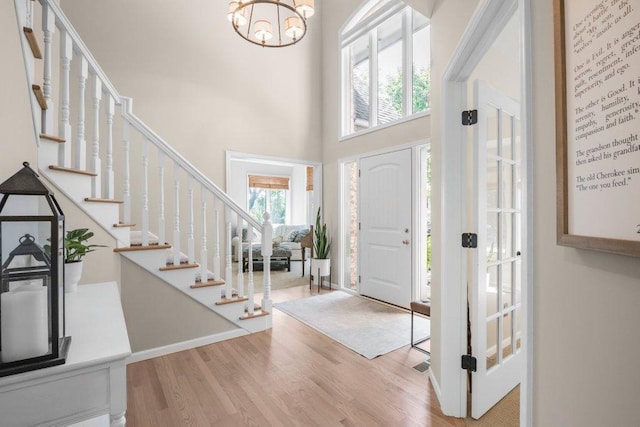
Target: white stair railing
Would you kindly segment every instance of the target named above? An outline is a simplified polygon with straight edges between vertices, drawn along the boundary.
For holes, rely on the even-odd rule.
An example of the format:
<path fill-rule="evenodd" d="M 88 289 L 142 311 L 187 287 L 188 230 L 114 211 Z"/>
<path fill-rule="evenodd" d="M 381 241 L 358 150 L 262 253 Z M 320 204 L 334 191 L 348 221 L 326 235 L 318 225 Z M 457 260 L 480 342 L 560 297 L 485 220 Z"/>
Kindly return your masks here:
<path fill-rule="evenodd" d="M 194 278 L 206 282 L 211 276 L 216 281 L 225 280 L 225 298 L 232 298 L 233 290 L 232 249 L 237 250 L 238 270 L 236 285 L 238 297 L 249 297 L 247 309 L 249 315 L 254 314 L 253 242 L 249 242 L 247 290 L 244 281 L 242 245 L 234 249 L 232 244 L 234 224 L 240 240 L 245 224 L 251 241 L 254 233 L 260 233 L 264 260 L 264 283 L 263 309 L 271 309 L 270 288 L 271 224 L 267 213 L 263 223 L 258 222 L 207 177 L 153 131 L 133 113 L 133 100 L 120 95 L 79 36 L 55 0 L 38 0 L 42 6 L 42 34 L 44 42 L 43 80 L 42 86 L 47 108 L 42 110 L 32 98 L 34 120 L 40 133 L 58 137 L 67 142 L 56 148 L 56 157 L 50 160 L 52 165 L 91 173 L 90 198 L 113 203 L 119 196 L 122 200 L 121 223 L 126 226 L 139 221 L 142 246 L 155 243 L 151 230 L 150 216 L 157 218 L 157 244 L 165 244 L 165 185 L 172 186 L 172 249 L 170 263 L 178 267 L 183 260 L 182 247 L 186 247 L 189 267 L 199 263 L 201 267 L 193 269 Z M 33 27 L 33 2 L 29 0 L 14 0 L 22 34 L 22 26 Z M 28 79 L 34 80 L 34 59 L 23 39 L 23 49 Z M 122 129 L 122 149 L 119 159 L 114 152 L 114 130 Z M 56 92 L 53 87 L 57 77 L 60 83 L 58 112 L 54 107 L 52 97 Z M 165 182 L 166 160 L 173 163 L 173 181 Z M 55 33 L 60 41 L 59 57 L 54 59 L 53 46 Z M 194 207 L 199 201 L 201 218 L 196 222 Z M 196 235 L 201 247 L 198 261 L 195 254 Z M 101 224 L 108 231 L 121 224 Z M 152 166 L 157 166 L 157 175 L 149 176 Z M 187 192 L 179 192 L 184 180 Z M 207 209 L 207 200 L 212 200 L 211 208 Z M 71 88 L 73 82 L 77 82 L 76 91 Z M 41 170 L 46 170 L 47 165 L 39 164 Z M 92 109 L 87 120 L 87 107 Z M 195 186 L 201 187 L 199 193 L 194 191 Z M 181 217 L 181 208 L 187 214 Z M 90 150 L 86 149 L 90 137 Z"/>

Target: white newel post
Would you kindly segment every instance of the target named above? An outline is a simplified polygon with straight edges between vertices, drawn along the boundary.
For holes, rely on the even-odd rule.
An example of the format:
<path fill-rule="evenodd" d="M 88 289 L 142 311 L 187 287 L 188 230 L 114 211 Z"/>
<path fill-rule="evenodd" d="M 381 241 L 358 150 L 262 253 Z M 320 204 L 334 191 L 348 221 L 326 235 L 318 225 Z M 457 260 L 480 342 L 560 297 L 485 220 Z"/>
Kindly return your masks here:
<path fill-rule="evenodd" d="M 188 175 L 187 180 L 188 208 L 188 214 L 187 237 L 187 248 L 188 264 L 195 264 L 195 248 L 194 225 L 194 205 L 193 207 L 194 200 L 193 179 L 191 175 Z"/>
<path fill-rule="evenodd" d="M 123 175 L 124 173 L 123 182 L 123 220 L 125 224 L 131 224 L 131 207 L 130 184 L 130 126 L 128 121 L 124 118 L 123 123 L 123 158 L 124 168 Z M 128 111 L 130 104 L 129 100 L 123 100 L 122 105 L 122 111 Z"/>
<path fill-rule="evenodd" d="M 165 188 L 164 184 L 165 168 L 165 154 L 160 150 L 158 150 L 158 187 L 159 191 L 158 198 L 158 244 L 162 245 L 162 244 L 166 243 L 165 210 Z"/>
<path fill-rule="evenodd" d="M 149 246 L 149 206 L 148 183 L 148 153 L 149 141 L 145 138 L 143 143 L 142 162 L 142 225 L 142 246 Z"/>
<path fill-rule="evenodd" d="M 232 236 L 231 209 L 227 206 L 225 209 L 226 235 L 226 252 L 225 275 L 225 282 L 232 286 L 233 279 L 232 266 Z"/>
<path fill-rule="evenodd" d="M 173 247 L 173 265 L 180 265 L 181 255 L 180 215 L 180 207 L 179 209 L 180 202 L 179 198 L 180 190 L 180 168 L 177 162 L 174 161 L 174 216 Z"/>
<path fill-rule="evenodd" d="M 273 254 L 272 237 L 273 239 L 273 228 L 270 219 L 270 213 L 265 212 L 264 217 L 261 248 L 263 257 L 263 269 L 264 273 L 263 278 L 263 289 L 262 310 L 266 312 L 271 312 L 272 307 L 272 303 L 270 295 L 271 291 L 270 263 L 270 259 Z"/>
<path fill-rule="evenodd" d="M 82 170 L 86 170 L 86 155 L 85 122 L 85 101 L 86 83 L 88 76 L 88 64 L 86 58 L 81 54 L 79 64 L 79 72 L 78 81 L 79 85 L 78 102 L 78 112 L 77 135 L 75 149 L 75 168 Z"/>
<path fill-rule="evenodd" d="M 92 96 L 93 100 L 93 111 L 94 115 L 93 120 L 93 137 L 92 144 L 91 167 L 91 171 L 97 175 L 92 177 L 92 198 L 101 198 L 101 170 L 100 149 L 100 131 L 99 127 L 100 119 L 100 103 L 102 99 L 102 83 L 98 75 L 95 73 L 93 80 Z"/>
<path fill-rule="evenodd" d="M 238 247 L 236 248 L 237 252 L 238 267 L 237 278 L 237 289 L 239 297 L 244 297 L 244 285 L 243 262 L 244 264 L 243 255 L 243 226 L 244 220 L 239 212 L 237 215 L 237 234 L 239 241 Z M 231 287 L 230 283 L 228 286 Z"/>
<path fill-rule="evenodd" d="M 254 292 L 253 269 L 253 242 L 252 244 L 254 230 L 252 225 L 248 223 L 247 237 L 249 241 L 248 256 L 248 275 L 247 296 L 248 300 L 247 307 L 247 312 L 249 316 L 253 315 L 254 311 Z"/>
<path fill-rule="evenodd" d="M 44 60 L 43 83 L 43 94 L 48 108 L 42 112 L 42 133 L 54 135 L 55 133 L 53 128 L 54 110 L 52 99 L 52 65 L 53 57 L 52 48 L 55 29 L 55 14 L 46 2 L 42 4 L 42 23 L 44 39 Z"/>
<path fill-rule="evenodd" d="M 106 199 L 114 199 L 114 188 L 115 182 L 114 178 L 113 157 L 113 127 L 115 108 L 115 100 L 109 93 L 106 100 L 106 141 L 107 145 L 106 150 L 106 172 L 104 182 L 104 189 L 103 194 Z"/>
<path fill-rule="evenodd" d="M 221 271 L 220 242 L 220 228 L 219 224 L 220 210 L 220 202 L 218 198 L 214 196 L 214 201 L 213 205 L 214 209 L 214 246 L 213 269 L 214 280 L 221 280 Z"/>
<path fill-rule="evenodd" d="M 64 167 L 71 167 L 71 158 L 72 136 L 70 121 L 70 71 L 73 52 L 73 44 L 71 36 L 66 31 L 62 31 L 60 38 L 61 78 L 60 99 L 60 113 L 59 136 L 67 142 L 63 144 L 59 144 L 58 151 L 58 165 Z"/>
<path fill-rule="evenodd" d="M 201 233 L 202 235 L 201 240 L 200 263 L 200 279 L 202 283 L 208 282 L 208 261 L 207 238 L 207 192 L 203 184 L 200 188 L 201 200 Z"/>

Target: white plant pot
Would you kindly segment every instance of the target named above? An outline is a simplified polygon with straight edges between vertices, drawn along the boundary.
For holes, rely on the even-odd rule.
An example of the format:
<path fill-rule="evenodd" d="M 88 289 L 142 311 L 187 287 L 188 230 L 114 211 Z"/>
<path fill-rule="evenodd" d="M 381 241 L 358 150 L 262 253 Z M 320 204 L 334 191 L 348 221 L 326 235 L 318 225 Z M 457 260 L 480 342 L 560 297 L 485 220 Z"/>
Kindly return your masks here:
<path fill-rule="evenodd" d="M 80 262 L 64 263 L 65 269 L 65 292 L 69 293 L 77 291 L 77 286 L 82 274 L 83 261 L 78 261 Z"/>
<path fill-rule="evenodd" d="M 319 278 L 318 277 L 318 270 L 320 270 L 320 276 L 323 277 L 330 275 L 331 258 L 324 259 L 312 258 L 311 261 L 311 273 L 314 277 L 314 283 L 318 283 Z"/>

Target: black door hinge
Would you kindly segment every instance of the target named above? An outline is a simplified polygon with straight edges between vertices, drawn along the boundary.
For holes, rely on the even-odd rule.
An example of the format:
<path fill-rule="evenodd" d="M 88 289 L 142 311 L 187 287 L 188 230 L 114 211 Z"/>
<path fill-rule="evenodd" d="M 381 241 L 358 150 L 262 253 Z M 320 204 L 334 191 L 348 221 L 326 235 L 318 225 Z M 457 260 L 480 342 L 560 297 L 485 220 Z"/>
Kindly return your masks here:
<path fill-rule="evenodd" d="M 461 366 L 463 370 L 471 371 L 472 372 L 476 372 L 477 368 L 477 359 L 474 357 L 470 355 L 462 355 L 461 358 Z"/>
<path fill-rule="evenodd" d="M 462 236 L 462 247 L 465 248 L 477 248 L 477 242 L 478 238 L 477 234 L 473 233 L 463 233 Z"/>
<path fill-rule="evenodd" d="M 478 121 L 478 110 L 468 110 L 462 112 L 462 125 L 465 126 L 475 125 Z"/>

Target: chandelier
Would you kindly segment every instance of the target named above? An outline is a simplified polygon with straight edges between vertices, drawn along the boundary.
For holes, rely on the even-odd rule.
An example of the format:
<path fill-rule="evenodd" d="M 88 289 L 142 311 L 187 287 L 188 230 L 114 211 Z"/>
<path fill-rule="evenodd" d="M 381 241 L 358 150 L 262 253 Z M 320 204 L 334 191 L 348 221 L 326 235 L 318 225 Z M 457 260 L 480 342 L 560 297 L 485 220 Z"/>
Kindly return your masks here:
<path fill-rule="evenodd" d="M 228 11 L 228 18 L 237 34 L 249 42 L 265 47 L 283 47 L 292 45 L 300 41 L 307 32 L 307 19 L 314 14 L 314 0 L 246 0 L 244 1 L 230 1 Z"/>

